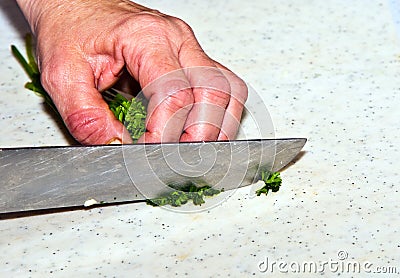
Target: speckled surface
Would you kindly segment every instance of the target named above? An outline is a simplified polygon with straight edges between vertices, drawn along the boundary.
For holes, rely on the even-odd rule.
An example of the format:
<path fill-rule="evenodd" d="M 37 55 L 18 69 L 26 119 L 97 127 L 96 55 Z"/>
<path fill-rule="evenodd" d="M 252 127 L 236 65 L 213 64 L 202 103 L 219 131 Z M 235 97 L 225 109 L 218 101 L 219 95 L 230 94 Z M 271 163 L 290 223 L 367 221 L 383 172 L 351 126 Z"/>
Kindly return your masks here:
<path fill-rule="evenodd" d="M 88 276 L 121 277 L 134 275 L 138 277 L 162 276 L 225 277 L 281 275 L 284 270 L 294 275 L 296 263 L 313 262 L 321 265 L 325 262 L 369 264 L 368 270 L 361 268 L 361 276 L 373 275 L 374 271 L 393 271 L 394 266 L 400 274 L 399 144 L 400 128 L 400 5 L 398 1 L 339 1 L 250 1 L 247 5 L 242 1 L 146 1 L 141 3 L 182 18 L 190 24 L 208 54 L 229 67 L 251 84 L 262 97 L 272 116 L 277 137 L 305 137 L 309 139 L 302 158 L 282 173 L 284 184 L 279 192 L 266 197 L 250 198 L 248 187 L 237 190 L 231 198 L 211 210 L 199 213 L 182 214 L 138 204 L 132 204 L 0 220 L 0 277 L 64 277 L 76 274 Z M 59 126 L 45 110 L 40 99 L 23 88 L 26 76 L 11 56 L 8 46 L 15 44 L 22 47 L 22 37 L 28 29 L 12 0 L 1 0 L 0 6 L 0 45 L 0 146 L 33 146 L 70 144 Z M 324 271 L 325 276 L 360 276 L 359 274 L 326 265 Z M 299 271 L 305 275 L 310 271 Z"/>

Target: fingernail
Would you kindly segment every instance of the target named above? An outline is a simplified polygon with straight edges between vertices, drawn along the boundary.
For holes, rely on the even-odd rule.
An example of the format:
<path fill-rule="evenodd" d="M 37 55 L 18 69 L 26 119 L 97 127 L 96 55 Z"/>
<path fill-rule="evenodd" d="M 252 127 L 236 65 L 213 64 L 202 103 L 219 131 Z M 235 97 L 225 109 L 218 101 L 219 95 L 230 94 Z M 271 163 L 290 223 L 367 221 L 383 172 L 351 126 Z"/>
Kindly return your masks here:
<path fill-rule="evenodd" d="M 122 144 L 122 141 L 121 140 L 117 138 L 114 138 L 110 140 L 107 144 Z"/>

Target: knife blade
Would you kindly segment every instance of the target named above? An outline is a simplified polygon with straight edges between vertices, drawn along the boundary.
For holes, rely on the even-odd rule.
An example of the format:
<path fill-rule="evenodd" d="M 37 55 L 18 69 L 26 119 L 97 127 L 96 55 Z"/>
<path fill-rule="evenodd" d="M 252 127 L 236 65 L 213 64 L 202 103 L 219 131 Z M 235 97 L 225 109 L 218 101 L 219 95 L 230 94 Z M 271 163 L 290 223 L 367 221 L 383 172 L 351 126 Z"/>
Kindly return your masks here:
<path fill-rule="evenodd" d="M 115 145 L 47 147 L 7 148 L 0 149 L 0 213 L 4 213 L 67 207 L 83 206 L 87 200 L 93 199 L 101 203 L 114 203 L 155 198 L 172 190 L 170 185 L 179 186 L 189 182 L 207 184 L 217 189 L 229 190 L 252 184 L 259 179 L 262 171 L 275 172 L 287 165 L 300 151 L 306 142 L 306 138 L 287 138 L 285 139 L 267 139 L 179 143 Z"/>

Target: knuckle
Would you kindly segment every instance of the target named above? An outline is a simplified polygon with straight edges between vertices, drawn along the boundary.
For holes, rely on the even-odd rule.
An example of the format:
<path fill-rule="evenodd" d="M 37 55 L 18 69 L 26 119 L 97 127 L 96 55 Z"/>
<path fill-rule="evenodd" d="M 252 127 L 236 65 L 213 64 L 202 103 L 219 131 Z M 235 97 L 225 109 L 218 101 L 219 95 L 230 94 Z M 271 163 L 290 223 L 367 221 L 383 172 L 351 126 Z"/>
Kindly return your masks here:
<path fill-rule="evenodd" d="M 142 43 L 150 38 L 158 37 L 156 38 L 164 37 L 168 34 L 170 27 L 168 27 L 168 20 L 163 14 L 155 12 L 147 11 L 143 11 L 141 12 L 132 14 L 128 14 L 120 18 L 114 32 L 117 36 L 119 40 L 123 41 L 127 39 L 130 40 L 132 37 L 138 40 Z"/>
<path fill-rule="evenodd" d="M 248 88 L 246 84 L 242 79 L 237 77 L 235 81 L 233 81 L 234 83 L 232 87 L 233 87 L 232 97 L 234 98 L 241 103 L 245 103 L 248 97 Z"/>
<path fill-rule="evenodd" d="M 225 95 L 229 96 L 231 88 L 231 86 L 229 82 L 226 78 L 222 73 L 218 73 L 220 74 L 213 75 L 209 80 L 209 84 L 214 87 L 221 92 L 225 93 Z"/>
<path fill-rule="evenodd" d="M 192 29 L 186 22 L 179 18 L 175 17 L 169 17 L 170 21 L 178 28 L 184 33 L 193 33 L 193 31 Z"/>
<path fill-rule="evenodd" d="M 225 107 L 227 106 L 229 102 L 231 97 L 231 92 L 230 94 L 231 89 L 230 85 L 227 79 L 221 74 L 217 74 L 210 77 L 208 79 L 208 84 L 206 88 L 205 86 L 201 94 L 201 98 L 203 98 L 207 101 L 220 106 Z"/>
<path fill-rule="evenodd" d="M 144 31 L 145 32 L 156 33 L 160 34 L 161 33 L 167 33 L 170 28 L 170 23 L 168 17 L 160 13 L 150 12 L 142 12 L 138 14 L 131 18 L 135 23 L 138 22 L 140 23 L 140 29 Z"/>
<path fill-rule="evenodd" d="M 65 75 L 65 71 L 61 65 L 57 62 L 52 62 L 52 61 L 43 65 L 42 66 L 42 70 L 40 75 L 41 81 L 41 83 L 47 91 L 54 91 L 63 83 L 61 82 L 60 81 L 60 77 Z"/>
<path fill-rule="evenodd" d="M 157 12 L 151 11 L 145 11 L 147 12 L 142 12 L 135 15 L 135 19 L 133 20 L 139 20 L 142 25 L 143 23 L 145 27 L 147 26 L 151 26 L 155 24 L 159 24 L 156 26 L 163 25 L 166 23 L 165 16 Z"/>
<path fill-rule="evenodd" d="M 163 37 L 167 38 L 172 33 L 177 33 L 181 35 L 188 34 L 192 34 L 193 32 L 190 26 L 184 21 L 178 18 L 157 12 L 142 12 L 135 16 L 134 20 L 140 22 L 141 30 L 149 34 L 154 34 Z"/>
<path fill-rule="evenodd" d="M 189 111 L 192 107 L 194 102 L 194 98 L 190 88 L 186 89 L 183 89 L 167 95 L 163 102 L 167 105 L 165 106 L 172 111 L 176 111 L 185 110 Z"/>
<path fill-rule="evenodd" d="M 120 20 L 121 22 L 116 32 L 119 41 L 123 44 L 129 45 L 128 49 L 132 47 L 132 38 L 136 41 L 135 45 L 136 53 L 142 53 L 146 56 L 146 53 L 157 53 L 160 48 L 168 46 L 171 47 L 179 48 L 183 41 L 192 41 L 194 37 L 192 29 L 187 23 L 180 19 L 154 11 L 144 11 Z M 155 48 L 149 50 L 149 47 Z"/>
<path fill-rule="evenodd" d="M 206 102 L 213 103 L 211 104 L 215 105 L 226 108 L 229 103 L 231 98 L 231 97 L 229 92 L 219 90 L 211 89 L 206 89 L 202 94 L 202 98 L 204 98 Z"/>

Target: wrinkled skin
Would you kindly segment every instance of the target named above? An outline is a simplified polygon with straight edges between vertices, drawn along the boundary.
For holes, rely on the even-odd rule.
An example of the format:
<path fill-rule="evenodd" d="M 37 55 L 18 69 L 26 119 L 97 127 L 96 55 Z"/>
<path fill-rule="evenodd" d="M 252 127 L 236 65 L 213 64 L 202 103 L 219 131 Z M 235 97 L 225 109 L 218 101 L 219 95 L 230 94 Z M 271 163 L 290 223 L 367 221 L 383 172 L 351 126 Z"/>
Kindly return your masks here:
<path fill-rule="evenodd" d="M 124 126 L 115 118 L 99 93 L 116 83 L 125 66 L 133 78 L 144 88 L 163 75 L 175 71 L 171 78 L 163 79 L 161 83 L 143 93 L 149 101 L 148 112 L 149 116 L 146 120 L 147 131 L 140 142 L 200 141 L 233 139 L 236 134 L 247 95 L 247 87 L 241 79 L 223 67 L 204 53 L 189 26 L 181 20 L 131 2 L 122 0 L 17 0 L 37 39 L 37 55 L 42 78 L 42 84 L 51 96 L 71 134 L 82 144 L 103 144 L 113 142 L 131 143 Z M 181 69 L 196 66 L 202 66 L 212 68 L 196 75 Z M 204 80 L 210 83 L 209 88 L 192 88 L 194 84 L 204 84 Z"/>

